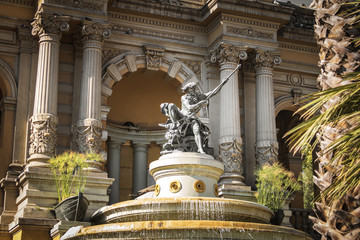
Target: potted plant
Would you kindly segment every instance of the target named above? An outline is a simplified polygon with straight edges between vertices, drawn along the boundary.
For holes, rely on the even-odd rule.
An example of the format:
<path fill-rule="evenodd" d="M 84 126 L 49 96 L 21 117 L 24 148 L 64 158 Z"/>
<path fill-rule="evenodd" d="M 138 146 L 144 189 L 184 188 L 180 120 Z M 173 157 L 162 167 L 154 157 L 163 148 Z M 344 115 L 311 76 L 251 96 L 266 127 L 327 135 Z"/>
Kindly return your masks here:
<path fill-rule="evenodd" d="M 85 188 L 87 177 L 89 172 L 87 169 L 89 166 L 89 162 L 97 161 L 101 161 L 102 157 L 98 154 L 92 153 L 83 154 L 69 151 L 70 152 L 65 152 L 57 156 L 50 159 L 49 163 L 53 173 L 56 185 L 59 203 L 54 207 L 56 218 L 60 220 L 75 221 L 80 221 L 85 215 L 89 202 L 83 195 Z"/>
<path fill-rule="evenodd" d="M 285 202 L 295 191 L 299 191 L 301 188 L 300 184 L 295 178 L 293 173 L 285 169 L 281 164 L 277 163 L 271 164 L 265 164 L 259 169 L 255 172 L 256 176 L 257 184 L 256 183 L 257 188 L 256 197 L 258 203 L 267 207 L 274 212 L 274 216 L 271 220 L 272 224 L 280 225 L 284 216 L 282 208 L 283 208 Z"/>

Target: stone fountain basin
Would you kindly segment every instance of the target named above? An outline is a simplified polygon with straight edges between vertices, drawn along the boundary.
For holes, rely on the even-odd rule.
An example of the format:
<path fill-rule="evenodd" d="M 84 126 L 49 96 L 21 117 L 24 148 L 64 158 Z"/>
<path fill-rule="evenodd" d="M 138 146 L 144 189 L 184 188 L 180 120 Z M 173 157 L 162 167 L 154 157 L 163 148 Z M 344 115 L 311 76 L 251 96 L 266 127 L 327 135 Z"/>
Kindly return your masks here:
<path fill-rule="evenodd" d="M 242 222 L 269 223 L 270 219 L 273 214 L 268 208 L 253 202 L 239 200 L 218 198 L 200 197 L 179 197 L 177 198 L 157 198 L 133 200 L 122 202 L 108 206 L 103 207 L 94 213 L 92 220 L 95 224 L 114 223 L 124 222 L 147 221 L 187 220 L 227 221 Z"/>
<path fill-rule="evenodd" d="M 173 239 L 229 239 L 282 240 L 311 240 L 312 238 L 305 233 L 291 228 L 277 226 L 266 224 L 242 222 L 222 221 L 203 221 L 179 220 L 173 221 L 146 221 L 136 222 L 114 223 L 82 228 L 75 234 L 66 238 L 67 240 L 86 239 Z"/>

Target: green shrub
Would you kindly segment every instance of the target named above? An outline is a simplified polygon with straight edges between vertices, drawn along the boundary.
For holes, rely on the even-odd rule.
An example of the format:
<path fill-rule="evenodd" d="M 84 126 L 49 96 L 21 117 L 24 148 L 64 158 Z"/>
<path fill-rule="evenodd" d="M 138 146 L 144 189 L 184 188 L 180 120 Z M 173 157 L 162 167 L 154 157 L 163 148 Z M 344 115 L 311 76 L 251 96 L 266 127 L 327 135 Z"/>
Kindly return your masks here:
<path fill-rule="evenodd" d="M 258 203 L 267 207 L 273 211 L 278 210 L 282 208 L 286 200 L 291 196 L 294 191 L 298 191 L 302 188 L 299 183 L 295 178 L 293 173 L 287 170 L 278 163 L 271 164 L 273 165 L 267 164 L 263 165 L 261 169 L 260 169 L 255 172 L 256 176 L 257 184 L 256 183 L 257 189 L 256 197 Z"/>
<path fill-rule="evenodd" d="M 101 161 L 102 159 L 101 154 L 90 153 L 84 154 L 68 151 L 70 152 L 65 152 L 57 156 L 50 159 L 49 163 L 55 178 L 59 202 L 67 198 L 84 192 L 87 178 L 89 172 L 86 170 L 89 166 L 88 161 Z"/>

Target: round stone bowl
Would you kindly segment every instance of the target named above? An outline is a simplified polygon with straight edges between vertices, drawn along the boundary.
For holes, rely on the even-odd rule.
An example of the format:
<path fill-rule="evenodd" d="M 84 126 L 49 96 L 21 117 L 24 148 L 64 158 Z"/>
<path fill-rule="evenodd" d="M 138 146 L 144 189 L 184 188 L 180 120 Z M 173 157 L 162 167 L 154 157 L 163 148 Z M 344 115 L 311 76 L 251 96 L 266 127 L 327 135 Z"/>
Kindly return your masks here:
<path fill-rule="evenodd" d="M 184 220 L 182 221 L 148 221 L 117 223 L 113 223 L 76 229 L 69 235 L 63 238 L 68 240 L 99 239 L 105 240 L 108 239 L 233 239 L 272 240 L 311 240 L 312 238 L 305 233 L 291 228 L 277 226 L 266 224 L 225 221 L 209 221 L 205 220 L 201 221 Z"/>
<path fill-rule="evenodd" d="M 184 220 L 196 220 L 219 221 L 234 221 L 260 223 L 269 223 L 272 213 L 269 209 L 259 204 L 247 201 L 230 199 L 199 197 L 180 197 L 178 198 L 159 198 L 132 200 L 118 203 L 110 206 L 105 206 L 94 213 L 92 220 L 95 224 L 122 222 L 149 221 Z"/>

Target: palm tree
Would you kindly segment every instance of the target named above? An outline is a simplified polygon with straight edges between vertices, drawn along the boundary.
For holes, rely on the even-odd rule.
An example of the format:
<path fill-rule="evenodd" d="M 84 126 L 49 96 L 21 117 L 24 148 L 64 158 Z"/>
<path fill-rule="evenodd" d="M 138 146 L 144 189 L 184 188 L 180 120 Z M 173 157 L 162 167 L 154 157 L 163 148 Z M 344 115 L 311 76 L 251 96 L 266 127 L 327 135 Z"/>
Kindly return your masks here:
<path fill-rule="evenodd" d="M 286 135 L 290 137 L 290 143 L 293 151 L 300 151 L 305 144 L 312 143 L 312 149 L 317 151 L 319 169 L 315 172 L 314 181 L 321 193 L 319 199 L 315 204 L 316 217 L 311 217 L 315 228 L 322 236 L 322 240 L 328 239 L 337 240 L 350 240 L 360 239 L 360 96 L 360 33 L 359 12 L 360 0 L 314 0 L 312 6 L 315 10 L 315 32 L 320 51 L 320 58 L 319 65 L 322 71 L 318 77 L 318 84 L 321 91 L 310 95 L 304 102 L 304 106 L 298 111 L 305 111 L 302 117 L 305 121 L 293 129 Z"/>

